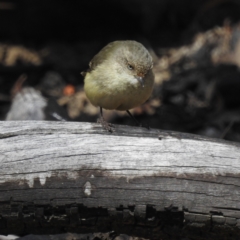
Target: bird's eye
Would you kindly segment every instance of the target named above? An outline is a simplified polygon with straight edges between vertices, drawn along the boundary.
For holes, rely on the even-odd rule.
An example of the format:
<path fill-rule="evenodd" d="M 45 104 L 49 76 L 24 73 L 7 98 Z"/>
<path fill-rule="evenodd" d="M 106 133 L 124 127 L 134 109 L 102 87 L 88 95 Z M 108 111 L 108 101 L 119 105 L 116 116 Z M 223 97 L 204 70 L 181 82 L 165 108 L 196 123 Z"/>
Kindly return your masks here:
<path fill-rule="evenodd" d="M 128 64 L 128 66 L 127 66 L 129 70 L 133 70 L 134 68 L 132 65 Z"/>

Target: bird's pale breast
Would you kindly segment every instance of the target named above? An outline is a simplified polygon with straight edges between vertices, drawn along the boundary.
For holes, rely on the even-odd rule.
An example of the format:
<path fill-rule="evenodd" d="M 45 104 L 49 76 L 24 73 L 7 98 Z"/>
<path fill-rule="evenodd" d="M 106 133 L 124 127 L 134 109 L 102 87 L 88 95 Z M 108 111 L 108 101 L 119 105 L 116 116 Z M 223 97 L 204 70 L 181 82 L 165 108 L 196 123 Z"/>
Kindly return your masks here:
<path fill-rule="evenodd" d="M 109 71 L 109 73 L 106 73 L 106 69 L 104 67 L 104 72 L 105 73 L 101 74 L 102 70 L 98 68 L 94 71 L 86 74 L 85 78 L 85 82 L 84 89 L 87 96 L 90 101 L 93 105 L 103 107 L 101 108 L 112 110 L 112 109 L 121 110 L 127 110 L 133 108 L 142 104 L 149 98 L 152 92 L 153 85 L 154 79 L 152 72 L 147 75 L 143 86 L 132 76 L 122 74 L 120 75 L 113 71 Z"/>

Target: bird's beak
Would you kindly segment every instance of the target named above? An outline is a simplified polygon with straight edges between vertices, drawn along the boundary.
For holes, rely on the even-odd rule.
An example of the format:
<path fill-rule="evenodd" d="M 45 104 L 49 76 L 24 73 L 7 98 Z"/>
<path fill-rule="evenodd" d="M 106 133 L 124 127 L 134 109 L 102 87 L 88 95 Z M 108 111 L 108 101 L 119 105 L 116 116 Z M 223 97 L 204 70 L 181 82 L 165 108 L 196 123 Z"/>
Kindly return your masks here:
<path fill-rule="evenodd" d="M 144 80 L 142 76 L 135 76 L 137 80 L 138 80 L 142 87 L 144 87 Z"/>

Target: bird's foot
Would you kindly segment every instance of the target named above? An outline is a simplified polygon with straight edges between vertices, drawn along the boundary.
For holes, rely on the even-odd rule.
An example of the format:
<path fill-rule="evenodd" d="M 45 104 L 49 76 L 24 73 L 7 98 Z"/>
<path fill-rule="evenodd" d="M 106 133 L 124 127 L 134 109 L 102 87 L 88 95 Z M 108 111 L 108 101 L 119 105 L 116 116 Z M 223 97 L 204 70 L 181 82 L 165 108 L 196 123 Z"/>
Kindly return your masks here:
<path fill-rule="evenodd" d="M 151 129 L 149 124 L 148 123 L 146 124 L 144 123 L 143 125 L 141 122 L 136 126 L 143 128 L 147 128 L 145 129 L 150 130 Z"/>
<path fill-rule="evenodd" d="M 126 110 L 126 111 L 128 114 L 134 121 L 136 125 L 136 126 L 144 128 L 148 128 L 146 129 L 150 130 L 150 128 L 149 124 L 143 124 L 136 119 L 131 113 L 129 110 Z"/>
<path fill-rule="evenodd" d="M 110 122 L 109 124 L 101 115 L 101 117 L 97 119 L 97 123 L 100 123 L 102 125 L 103 129 L 107 130 L 107 131 L 112 133 L 113 132 L 115 131 L 114 126 L 114 124 L 113 126 Z"/>

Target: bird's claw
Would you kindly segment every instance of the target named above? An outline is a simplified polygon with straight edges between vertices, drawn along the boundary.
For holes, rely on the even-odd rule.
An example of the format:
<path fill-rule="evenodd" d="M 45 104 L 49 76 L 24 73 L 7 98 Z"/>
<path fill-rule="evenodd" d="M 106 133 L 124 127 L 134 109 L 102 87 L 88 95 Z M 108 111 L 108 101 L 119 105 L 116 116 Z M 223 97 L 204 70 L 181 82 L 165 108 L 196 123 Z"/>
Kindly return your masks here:
<path fill-rule="evenodd" d="M 112 133 L 113 132 L 115 131 L 114 126 L 113 124 L 109 123 L 101 116 L 101 117 L 97 119 L 97 123 L 100 123 L 102 125 L 103 129 L 107 130 L 107 131 Z"/>

